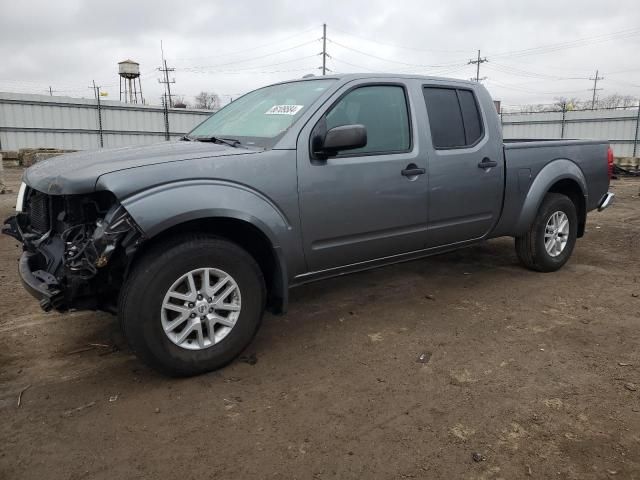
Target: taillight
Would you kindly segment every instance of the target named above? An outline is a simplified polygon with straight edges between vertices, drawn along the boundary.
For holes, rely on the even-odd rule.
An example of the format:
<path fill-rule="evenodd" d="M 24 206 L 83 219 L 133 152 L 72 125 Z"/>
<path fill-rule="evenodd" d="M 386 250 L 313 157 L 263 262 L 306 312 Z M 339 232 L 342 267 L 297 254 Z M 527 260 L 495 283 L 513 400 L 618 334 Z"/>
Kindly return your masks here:
<path fill-rule="evenodd" d="M 607 158 L 608 171 L 608 175 L 609 179 L 613 179 L 614 163 L 614 155 L 613 151 L 611 147 L 608 147 Z"/>

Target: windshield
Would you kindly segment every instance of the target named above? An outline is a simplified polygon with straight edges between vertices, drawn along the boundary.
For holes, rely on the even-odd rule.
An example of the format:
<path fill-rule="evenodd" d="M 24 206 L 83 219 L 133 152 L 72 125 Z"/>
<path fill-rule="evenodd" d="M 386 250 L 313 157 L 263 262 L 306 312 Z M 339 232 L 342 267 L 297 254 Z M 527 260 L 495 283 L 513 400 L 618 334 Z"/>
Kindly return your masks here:
<path fill-rule="evenodd" d="M 249 93 L 229 104 L 214 114 L 187 135 L 192 138 L 207 138 L 211 137 L 236 139 L 246 145 L 270 148 L 301 115 L 330 85 L 334 79 L 315 79 L 274 85 L 262 88 Z"/>

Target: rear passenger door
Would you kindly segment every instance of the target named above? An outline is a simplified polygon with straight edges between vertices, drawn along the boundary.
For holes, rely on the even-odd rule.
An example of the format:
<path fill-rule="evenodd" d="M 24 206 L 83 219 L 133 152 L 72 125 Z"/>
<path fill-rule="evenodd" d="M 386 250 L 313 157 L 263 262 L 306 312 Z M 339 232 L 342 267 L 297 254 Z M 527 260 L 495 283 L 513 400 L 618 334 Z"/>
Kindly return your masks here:
<path fill-rule="evenodd" d="M 423 85 L 423 94 L 428 116 L 431 144 L 428 169 L 429 175 L 428 227 L 427 246 L 431 247 L 451 244 L 483 237 L 489 232 L 499 217 L 502 203 L 504 166 L 502 156 L 502 145 L 498 138 L 489 138 L 487 116 L 481 108 L 475 92 L 471 88 L 434 85 Z"/>

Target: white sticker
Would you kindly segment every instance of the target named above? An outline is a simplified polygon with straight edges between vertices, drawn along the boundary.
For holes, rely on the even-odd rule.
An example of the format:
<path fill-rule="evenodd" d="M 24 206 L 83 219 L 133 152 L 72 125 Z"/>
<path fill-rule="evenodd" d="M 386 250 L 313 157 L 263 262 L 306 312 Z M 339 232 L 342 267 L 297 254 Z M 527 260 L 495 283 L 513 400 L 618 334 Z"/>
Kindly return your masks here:
<path fill-rule="evenodd" d="M 305 106 L 301 105 L 275 105 L 265 112 L 266 115 L 295 115 Z"/>

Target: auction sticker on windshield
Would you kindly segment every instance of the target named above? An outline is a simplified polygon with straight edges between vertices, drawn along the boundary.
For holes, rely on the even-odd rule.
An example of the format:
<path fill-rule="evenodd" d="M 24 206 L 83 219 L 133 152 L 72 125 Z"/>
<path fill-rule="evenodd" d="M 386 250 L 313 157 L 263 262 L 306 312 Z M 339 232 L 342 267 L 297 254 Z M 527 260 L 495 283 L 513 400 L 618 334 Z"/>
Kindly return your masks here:
<path fill-rule="evenodd" d="M 295 115 L 305 106 L 301 105 L 275 105 L 265 112 L 266 115 Z"/>

